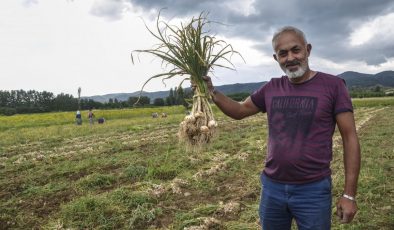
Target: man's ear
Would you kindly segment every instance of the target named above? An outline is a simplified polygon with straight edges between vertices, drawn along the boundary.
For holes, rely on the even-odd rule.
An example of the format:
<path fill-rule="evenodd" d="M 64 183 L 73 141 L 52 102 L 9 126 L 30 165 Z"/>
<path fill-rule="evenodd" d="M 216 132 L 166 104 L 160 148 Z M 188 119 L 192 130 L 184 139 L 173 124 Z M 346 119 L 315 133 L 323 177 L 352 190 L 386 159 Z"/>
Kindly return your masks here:
<path fill-rule="evenodd" d="M 273 58 L 277 61 L 278 61 L 276 54 L 273 54 Z"/>
<path fill-rule="evenodd" d="M 310 55 L 312 49 L 312 45 L 311 44 L 307 44 L 307 47 L 308 55 Z"/>

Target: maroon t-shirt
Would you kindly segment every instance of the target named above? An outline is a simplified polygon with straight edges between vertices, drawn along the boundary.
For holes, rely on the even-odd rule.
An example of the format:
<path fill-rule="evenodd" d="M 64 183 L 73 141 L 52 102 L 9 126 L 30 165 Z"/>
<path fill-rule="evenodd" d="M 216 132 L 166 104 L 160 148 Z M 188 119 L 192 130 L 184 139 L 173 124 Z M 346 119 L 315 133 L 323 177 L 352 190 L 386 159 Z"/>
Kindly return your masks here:
<path fill-rule="evenodd" d="M 266 159 L 264 172 L 268 177 L 279 182 L 296 184 L 312 182 L 320 179 L 331 174 L 330 165 L 332 158 L 332 137 L 336 126 L 335 116 L 339 113 L 344 112 L 353 111 L 352 103 L 344 82 L 341 78 L 324 73 L 318 72 L 313 78 L 300 84 L 294 84 L 290 82 L 286 76 L 279 78 L 274 78 L 251 95 L 252 102 L 263 111 L 267 113 L 269 130 L 268 147 L 268 151 Z"/>

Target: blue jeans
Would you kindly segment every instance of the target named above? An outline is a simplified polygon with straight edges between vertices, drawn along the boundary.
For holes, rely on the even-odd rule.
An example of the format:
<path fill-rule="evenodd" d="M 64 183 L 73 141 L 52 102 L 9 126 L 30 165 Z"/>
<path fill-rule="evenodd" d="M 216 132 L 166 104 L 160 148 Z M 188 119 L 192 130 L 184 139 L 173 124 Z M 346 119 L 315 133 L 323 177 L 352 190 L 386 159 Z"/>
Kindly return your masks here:
<path fill-rule="evenodd" d="M 331 225 L 331 204 L 332 200 L 331 189 L 331 178 L 327 177 L 319 181 L 305 184 L 284 184 L 273 181 L 262 173 L 261 179 L 262 183 L 262 190 L 259 211 L 261 225 L 264 230 L 290 230 L 293 217 L 295 220 L 299 230 L 304 230 L 308 229 L 315 230 L 329 230 Z"/>

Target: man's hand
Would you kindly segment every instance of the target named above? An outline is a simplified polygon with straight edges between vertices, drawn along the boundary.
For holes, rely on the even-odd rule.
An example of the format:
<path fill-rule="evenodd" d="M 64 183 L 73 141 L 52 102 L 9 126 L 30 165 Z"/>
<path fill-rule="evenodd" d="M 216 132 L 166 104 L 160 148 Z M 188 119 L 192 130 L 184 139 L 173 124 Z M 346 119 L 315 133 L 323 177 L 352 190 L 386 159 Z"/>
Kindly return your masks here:
<path fill-rule="evenodd" d="M 355 201 L 350 200 L 343 197 L 340 197 L 338 201 L 336 207 L 337 205 L 337 209 L 336 213 L 341 223 L 350 223 L 353 219 L 357 211 L 357 205 Z"/>
<path fill-rule="evenodd" d="M 194 93 L 195 91 L 197 86 L 195 82 L 191 80 L 190 83 L 191 81 L 191 89 Z"/>
<path fill-rule="evenodd" d="M 209 76 L 203 76 L 203 79 L 206 83 L 208 89 L 211 95 L 212 95 L 214 91 L 214 87 L 211 79 Z"/>
<path fill-rule="evenodd" d="M 212 96 L 214 95 L 214 91 L 215 89 L 212 82 L 210 77 L 208 76 L 203 76 L 203 80 L 204 80 L 207 86 L 209 92 Z M 195 91 L 197 86 L 195 82 L 193 81 L 191 81 L 191 88 L 193 92 Z"/>

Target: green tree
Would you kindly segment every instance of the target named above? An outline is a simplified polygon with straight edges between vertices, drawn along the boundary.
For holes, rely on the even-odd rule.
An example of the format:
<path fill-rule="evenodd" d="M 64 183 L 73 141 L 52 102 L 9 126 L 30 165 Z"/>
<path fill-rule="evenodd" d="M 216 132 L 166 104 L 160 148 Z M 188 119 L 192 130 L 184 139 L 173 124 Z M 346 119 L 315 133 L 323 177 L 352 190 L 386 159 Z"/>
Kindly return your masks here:
<path fill-rule="evenodd" d="M 129 97 L 128 100 L 128 105 L 131 106 L 143 106 L 149 104 L 150 104 L 150 98 L 146 96 L 143 96 L 139 97 Z M 137 102 L 138 100 L 138 104 Z"/>
<path fill-rule="evenodd" d="M 176 93 L 177 91 L 177 103 L 175 104 L 180 105 L 185 105 L 183 106 L 187 105 L 187 102 L 185 100 L 185 93 L 184 89 L 180 86 L 177 90 Z"/>
<path fill-rule="evenodd" d="M 228 94 L 227 96 L 236 101 L 244 101 L 249 95 L 250 97 L 250 93 L 244 92 L 240 92 L 242 93 Z"/>
<path fill-rule="evenodd" d="M 165 102 L 163 98 L 155 98 L 153 102 L 154 105 L 157 106 L 164 106 L 165 104 Z"/>
<path fill-rule="evenodd" d="M 0 90 L 0 107 L 10 107 L 10 105 L 11 95 L 9 91 L 4 91 Z"/>
<path fill-rule="evenodd" d="M 170 106 L 175 104 L 175 98 L 173 89 L 171 88 L 169 92 L 169 95 L 166 99 L 166 104 Z"/>
<path fill-rule="evenodd" d="M 57 111 L 69 111 L 76 110 L 78 106 L 78 100 L 71 95 L 69 94 L 60 93 L 62 94 L 58 94 L 54 100 L 54 109 Z"/>
<path fill-rule="evenodd" d="M 51 111 L 53 108 L 53 104 L 54 98 L 55 98 L 53 93 L 45 91 L 42 91 L 40 95 L 39 103 L 45 110 L 46 111 Z"/>
<path fill-rule="evenodd" d="M 145 105 L 149 105 L 150 103 L 150 98 L 146 96 L 142 96 L 140 99 L 139 104 L 143 106 Z"/>

